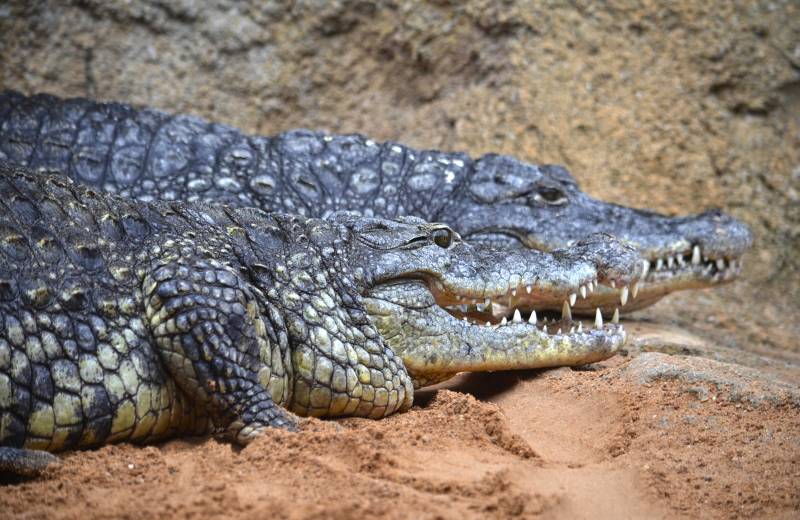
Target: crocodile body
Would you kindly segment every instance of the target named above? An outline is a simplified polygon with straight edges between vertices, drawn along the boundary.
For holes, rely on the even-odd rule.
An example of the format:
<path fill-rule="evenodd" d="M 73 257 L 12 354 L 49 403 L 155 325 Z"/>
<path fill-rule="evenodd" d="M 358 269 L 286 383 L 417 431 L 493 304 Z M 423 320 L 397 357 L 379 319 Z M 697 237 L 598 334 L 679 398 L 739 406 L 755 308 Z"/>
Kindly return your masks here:
<path fill-rule="evenodd" d="M 733 280 L 741 270 L 740 257 L 752 242 L 747 226 L 718 211 L 683 217 L 671 217 L 599 201 L 583 193 L 573 177 L 563 166 L 526 164 L 511 157 L 491 154 L 474 159 L 462 153 L 416 150 L 394 142 L 378 143 L 361 135 L 332 135 L 300 129 L 271 137 L 246 135 L 234 128 L 186 115 L 170 115 L 156 110 L 78 99 L 63 100 L 49 95 L 26 96 L 9 90 L 0 94 L 0 159 L 39 170 L 63 172 L 77 181 L 122 195 L 145 200 L 209 201 L 317 217 L 342 209 L 384 218 L 410 214 L 431 222 L 446 222 L 471 243 L 488 243 L 508 249 L 521 246 L 548 251 L 570 246 L 591 233 L 603 231 L 637 247 L 646 273 L 638 289 L 639 297 L 622 303 L 622 312 L 643 307 L 676 290 L 707 287 Z M 597 306 L 609 315 L 620 305 L 615 292 L 601 288 L 576 305 L 575 312 L 593 313 Z"/>
<path fill-rule="evenodd" d="M 446 379 L 458 372 L 582 364 L 609 357 L 624 343 L 624 331 L 615 323 L 577 329 L 568 316 L 547 326 L 534 313 L 556 302 L 569 315 L 568 298 L 581 286 L 632 284 L 639 259 L 634 250 L 608 237 L 596 236 L 553 254 L 527 250 L 504 253 L 464 243 L 449 227 L 412 218 L 385 220 L 338 213 L 325 220 L 199 203 L 137 201 L 97 191 L 60 176 L 45 175 L 0 163 L 0 447 L 0 469 L 36 471 L 37 454 L 26 457 L 27 450 L 57 451 L 121 441 L 150 442 L 176 435 L 217 432 L 244 444 L 269 426 L 294 427 L 295 415 L 383 417 L 412 405 L 414 388 Z"/>

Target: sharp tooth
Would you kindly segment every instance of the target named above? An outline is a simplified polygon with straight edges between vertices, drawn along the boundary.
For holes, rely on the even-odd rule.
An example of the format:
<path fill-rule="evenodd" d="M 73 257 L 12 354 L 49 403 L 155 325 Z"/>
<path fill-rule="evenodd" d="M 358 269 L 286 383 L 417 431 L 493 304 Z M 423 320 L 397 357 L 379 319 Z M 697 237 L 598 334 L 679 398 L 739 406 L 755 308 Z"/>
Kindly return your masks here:
<path fill-rule="evenodd" d="M 602 329 L 603 325 L 603 321 L 601 312 L 599 308 L 596 309 L 595 323 L 595 327 L 598 329 Z"/>
<path fill-rule="evenodd" d="M 725 270 L 725 260 L 721 258 L 716 260 L 716 266 L 719 271 L 721 271 Z"/>
<path fill-rule="evenodd" d="M 559 335 L 563 334 L 562 333 L 562 329 L 560 328 L 559 327 L 556 334 Z"/>
<path fill-rule="evenodd" d="M 562 319 L 567 319 L 571 320 L 572 318 L 571 314 L 571 310 L 568 302 L 564 301 L 562 308 Z"/>
<path fill-rule="evenodd" d="M 569 297 L 569 302 L 570 306 L 574 306 L 576 302 L 577 298 L 577 294 L 575 293 L 571 293 Z"/>
<path fill-rule="evenodd" d="M 526 287 L 526 291 L 529 295 L 532 291 L 532 287 L 531 285 L 527 285 Z"/>
<path fill-rule="evenodd" d="M 632 284 L 631 289 L 631 295 L 634 299 L 637 297 L 639 289 L 639 281 L 637 281 Z"/>
<path fill-rule="evenodd" d="M 500 324 L 501 325 L 506 325 L 507 323 L 507 318 L 504 316 L 501 321 Z"/>
<path fill-rule="evenodd" d="M 641 278 L 644 279 L 647 275 L 650 269 L 650 262 L 646 259 L 642 261 L 642 266 L 643 268 Z"/>
<path fill-rule="evenodd" d="M 511 294 L 511 295 L 515 297 L 517 294 L 517 290 L 516 288 L 512 289 Z"/>
<path fill-rule="evenodd" d="M 548 332 L 547 325 L 545 324 L 542 329 L 542 330 L 546 335 Z"/>
<path fill-rule="evenodd" d="M 583 331 L 583 327 L 582 322 L 579 322 L 578 329 L 577 328 L 578 333 L 582 333 Z"/>
<path fill-rule="evenodd" d="M 667 263 L 668 269 L 672 269 L 674 267 L 674 263 L 675 263 L 674 259 L 672 256 L 668 256 L 667 259 Z"/>
<path fill-rule="evenodd" d="M 628 299 L 628 295 L 629 291 L 628 286 L 624 286 L 621 291 L 620 294 L 620 301 L 622 306 L 626 305 Z"/>
<path fill-rule="evenodd" d="M 574 334 L 576 329 L 575 328 L 573 325 L 570 329 L 570 335 Z"/>
<path fill-rule="evenodd" d="M 483 312 L 484 309 L 484 305 L 479 303 L 476 306 L 477 313 L 478 312 Z"/>
<path fill-rule="evenodd" d="M 537 321 L 537 317 L 535 309 L 531 314 L 528 320 L 528 322 L 534 325 L 536 325 Z"/>
<path fill-rule="evenodd" d="M 513 321 L 516 322 L 520 322 L 522 321 L 521 316 L 519 309 L 515 309 L 513 316 Z"/>
<path fill-rule="evenodd" d="M 491 305 L 492 302 L 490 298 L 485 298 L 484 301 L 484 307 L 488 309 Z"/>
<path fill-rule="evenodd" d="M 617 308 L 616 307 L 612 318 L 612 323 L 616 324 L 619 323 L 619 309 Z"/>
<path fill-rule="evenodd" d="M 589 292 L 592 293 L 594 292 L 595 284 L 594 286 L 594 281 L 590 281 L 587 285 Z"/>
<path fill-rule="evenodd" d="M 491 322 L 490 321 L 486 321 L 486 325 L 485 323 L 486 326 L 491 326 Z"/>
<path fill-rule="evenodd" d="M 582 299 L 586 299 L 587 295 L 587 289 L 585 285 L 581 285 L 579 291 L 582 298 Z"/>
<path fill-rule="evenodd" d="M 699 265 L 701 261 L 701 256 L 700 249 L 698 245 L 693 246 L 691 261 L 692 265 Z"/>
<path fill-rule="evenodd" d="M 680 254 L 676 256 L 676 258 L 678 265 L 682 267 L 686 265 L 686 263 L 684 259 L 682 254 Z"/>
<path fill-rule="evenodd" d="M 459 310 L 463 313 L 467 313 L 468 309 L 468 305 L 464 304 L 460 304 L 462 305 L 459 305 Z"/>
<path fill-rule="evenodd" d="M 656 270 L 658 271 L 662 270 L 663 266 L 663 260 L 660 258 L 658 258 L 656 262 Z"/>
<path fill-rule="evenodd" d="M 610 286 L 613 288 L 616 288 L 616 282 L 615 280 L 611 280 L 610 282 Z"/>

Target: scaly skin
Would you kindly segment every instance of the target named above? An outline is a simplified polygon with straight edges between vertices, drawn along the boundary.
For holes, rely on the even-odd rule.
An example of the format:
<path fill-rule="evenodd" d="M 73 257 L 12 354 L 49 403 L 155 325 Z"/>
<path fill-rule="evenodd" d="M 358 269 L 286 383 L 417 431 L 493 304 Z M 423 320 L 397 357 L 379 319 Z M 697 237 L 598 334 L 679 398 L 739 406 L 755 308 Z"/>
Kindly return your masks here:
<path fill-rule="evenodd" d="M 527 164 L 506 156 L 489 154 L 474 160 L 462 153 L 416 150 L 392 142 L 378 143 L 359 135 L 334 136 L 303 130 L 267 137 L 245 135 L 233 128 L 185 115 L 172 116 L 158 111 L 77 99 L 63 100 L 45 95 L 28 97 L 9 91 L 0 94 L 0 158 L 36 169 L 66 173 L 75 180 L 117 193 L 145 200 L 201 200 L 321 217 L 342 209 L 357 211 L 363 215 L 390 218 L 405 214 L 448 223 L 469 242 L 489 242 L 507 249 L 521 246 L 548 251 L 570 246 L 589 234 L 600 232 L 613 235 L 637 247 L 649 273 L 620 310 L 631 311 L 651 304 L 672 291 L 713 286 L 735 279 L 741 268 L 740 257 L 753 241 L 745 225 L 716 210 L 693 216 L 672 217 L 597 201 L 582 192 L 569 172 L 560 166 Z M 599 306 L 608 317 L 620 303 L 616 293 L 602 287 L 577 304 L 575 312 L 590 314 Z"/>
<path fill-rule="evenodd" d="M 414 388 L 446 379 L 457 372 L 582 364 L 610 357 L 624 342 L 625 332 L 616 324 L 575 331 L 569 319 L 550 324 L 550 332 L 520 319 L 520 313 L 559 306 L 581 285 L 633 283 L 638 260 L 634 250 L 606 236 L 594 236 L 569 249 L 551 254 L 527 250 L 505 253 L 467 245 L 446 225 L 426 223 L 412 217 L 388 221 L 339 212 L 324 220 L 199 203 L 136 201 L 93 190 L 63 178 L 0 164 L 0 470 L 36 474 L 49 460 L 36 450 L 56 451 L 122 441 L 151 442 L 171 436 L 215 432 L 243 445 L 268 427 L 295 427 L 295 415 L 383 417 L 412 405 Z M 511 312 L 506 315 L 473 305 L 488 299 Z"/>

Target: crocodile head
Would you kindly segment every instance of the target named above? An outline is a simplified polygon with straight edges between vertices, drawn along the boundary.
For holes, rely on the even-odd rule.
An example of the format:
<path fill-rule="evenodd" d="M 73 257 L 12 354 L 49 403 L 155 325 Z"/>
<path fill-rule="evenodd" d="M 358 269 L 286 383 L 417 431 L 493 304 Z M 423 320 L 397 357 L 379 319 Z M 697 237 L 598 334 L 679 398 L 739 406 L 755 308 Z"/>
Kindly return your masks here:
<path fill-rule="evenodd" d="M 601 317 L 587 325 L 571 320 L 571 306 L 577 303 L 580 287 L 609 287 L 609 291 L 620 292 L 637 278 L 638 257 L 633 249 L 606 235 L 594 235 L 566 249 L 548 253 L 525 249 L 506 252 L 468 244 L 446 225 L 427 223 L 411 216 L 392 220 L 363 218 L 340 212 L 330 218 L 347 230 L 346 265 L 352 269 L 359 293 L 370 319 L 388 345 L 403 361 L 417 387 L 444 380 L 459 372 L 585 364 L 610 357 L 625 341 L 624 329 L 616 323 L 603 323 Z"/>
<path fill-rule="evenodd" d="M 579 303 L 575 310 L 582 314 L 593 312 L 598 307 L 610 315 L 617 307 L 626 312 L 649 305 L 672 291 L 708 287 L 732 281 L 740 273 L 742 256 L 752 243 L 751 233 L 743 223 L 715 209 L 695 216 L 673 217 L 599 201 L 582 192 L 573 176 L 564 167 L 549 165 L 540 166 L 523 163 L 507 156 L 488 154 L 478 160 L 472 177 L 436 218 L 451 223 L 470 243 L 488 243 L 503 249 L 524 247 L 547 251 L 568 247 L 589 234 L 599 232 L 611 234 L 638 249 L 645 274 L 621 307 L 616 292 L 601 288 Z"/>

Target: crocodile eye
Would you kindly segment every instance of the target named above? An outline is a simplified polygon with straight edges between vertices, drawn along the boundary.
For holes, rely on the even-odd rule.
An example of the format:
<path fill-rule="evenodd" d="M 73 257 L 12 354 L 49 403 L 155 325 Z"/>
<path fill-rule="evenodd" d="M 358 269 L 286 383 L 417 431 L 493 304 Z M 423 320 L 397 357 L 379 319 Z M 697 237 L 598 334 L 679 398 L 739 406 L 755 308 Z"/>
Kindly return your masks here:
<path fill-rule="evenodd" d="M 445 248 L 445 249 L 450 247 L 453 241 L 453 234 L 451 230 L 446 228 L 440 228 L 435 230 L 431 232 L 431 237 L 434 243 L 440 247 Z"/>
<path fill-rule="evenodd" d="M 539 187 L 534 197 L 535 200 L 544 202 L 551 205 L 561 205 L 567 203 L 568 200 L 564 192 L 557 188 L 548 186 Z"/>

